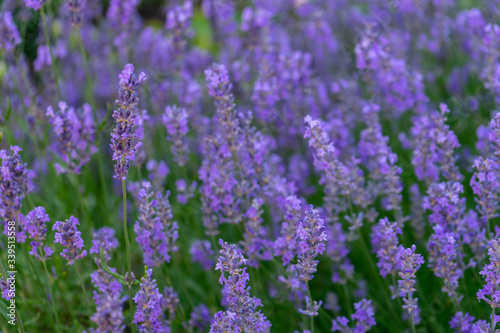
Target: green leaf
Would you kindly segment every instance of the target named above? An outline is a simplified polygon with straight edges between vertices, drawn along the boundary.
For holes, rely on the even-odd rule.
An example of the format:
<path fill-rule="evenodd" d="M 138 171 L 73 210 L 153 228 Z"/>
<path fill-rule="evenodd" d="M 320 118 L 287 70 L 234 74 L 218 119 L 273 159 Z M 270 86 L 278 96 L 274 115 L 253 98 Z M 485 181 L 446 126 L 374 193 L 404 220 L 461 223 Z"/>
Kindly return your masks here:
<path fill-rule="evenodd" d="M 4 126 L 7 123 L 10 117 L 12 111 L 11 102 L 10 104 L 10 100 L 8 97 L 7 100 L 8 106 L 7 111 L 4 122 Z"/>

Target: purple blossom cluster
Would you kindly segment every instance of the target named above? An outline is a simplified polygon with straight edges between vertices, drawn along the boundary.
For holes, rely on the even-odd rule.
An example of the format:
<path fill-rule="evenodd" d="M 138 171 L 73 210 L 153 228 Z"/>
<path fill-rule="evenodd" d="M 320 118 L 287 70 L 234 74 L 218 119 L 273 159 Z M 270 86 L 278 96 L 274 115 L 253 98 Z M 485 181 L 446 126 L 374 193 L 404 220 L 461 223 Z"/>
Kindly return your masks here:
<path fill-rule="evenodd" d="M 127 64 L 119 76 L 119 84 L 120 86 L 117 103 L 119 108 L 113 112 L 113 117 L 116 122 L 116 126 L 111 135 L 111 147 L 114 151 L 112 159 L 116 161 L 114 178 L 122 181 L 126 179 L 130 166 L 130 162 L 135 160 L 135 153 L 142 143 L 133 141 L 136 136 L 133 131 L 133 127 L 138 116 L 135 110 L 136 106 L 139 101 L 138 92 L 137 90 L 146 79 L 146 76 L 142 71 L 137 78 L 134 72 L 134 66 L 131 64 Z"/>
<path fill-rule="evenodd" d="M 165 107 L 165 112 L 162 117 L 163 124 L 165 125 L 167 132 L 167 140 L 172 143 L 171 149 L 175 160 L 180 167 L 187 163 L 189 151 L 185 137 L 189 130 L 188 125 L 188 114 L 184 108 L 180 108 L 174 105 Z"/>
<path fill-rule="evenodd" d="M 55 235 L 54 242 L 62 245 L 65 249 L 60 253 L 61 257 L 62 257 L 68 261 L 68 265 L 73 265 L 76 260 L 80 260 L 87 255 L 87 250 L 82 250 L 84 246 L 84 242 L 81 236 L 81 232 L 76 228 L 80 224 L 78 219 L 72 216 L 70 218 L 64 221 L 58 221 L 54 223 L 52 230 L 56 231 Z"/>
<path fill-rule="evenodd" d="M 21 39 L 16 25 L 14 24 L 12 15 L 10 11 L 6 11 L 0 14 L 0 49 L 8 51 L 12 51 L 15 47 L 21 43 Z"/>
<path fill-rule="evenodd" d="M 375 312 L 371 300 L 364 299 L 359 302 L 355 303 L 354 306 L 355 311 L 351 318 L 354 322 L 354 326 L 349 326 L 350 319 L 343 317 L 338 317 L 332 320 L 332 326 L 331 330 L 334 332 L 349 333 L 361 333 L 369 331 L 376 323 L 374 316 Z"/>

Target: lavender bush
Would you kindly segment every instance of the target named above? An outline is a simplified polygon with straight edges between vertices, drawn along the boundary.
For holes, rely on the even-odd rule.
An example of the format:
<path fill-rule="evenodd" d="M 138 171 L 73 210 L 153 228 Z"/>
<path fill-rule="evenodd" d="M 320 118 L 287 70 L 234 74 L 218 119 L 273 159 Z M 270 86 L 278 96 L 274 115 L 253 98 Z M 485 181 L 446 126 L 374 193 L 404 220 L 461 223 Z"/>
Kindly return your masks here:
<path fill-rule="evenodd" d="M 423 332 L 500 333 L 500 6 L 498 1 L 266 0 L 110 0 L 4 0 L 0 7 L 0 332 L 94 332 L 214 332 L 308 332 Z"/>

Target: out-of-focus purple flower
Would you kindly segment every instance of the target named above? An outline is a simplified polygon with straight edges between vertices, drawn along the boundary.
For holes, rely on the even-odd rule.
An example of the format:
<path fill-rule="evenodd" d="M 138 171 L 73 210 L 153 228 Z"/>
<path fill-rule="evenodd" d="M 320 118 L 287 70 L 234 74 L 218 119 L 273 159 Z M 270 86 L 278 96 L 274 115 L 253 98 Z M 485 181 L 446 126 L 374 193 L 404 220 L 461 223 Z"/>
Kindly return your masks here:
<path fill-rule="evenodd" d="M 412 145 L 414 149 L 414 154 L 412 158 L 412 163 L 415 168 L 415 174 L 419 180 L 424 180 L 428 185 L 433 182 L 438 182 L 442 176 L 446 181 L 459 181 L 463 178 L 457 166 L 455 152 L 460 146 L 457 138 L 455 134 L 445 122 L 447 119 L 446 114 L 450 112 L 448 108 L 445 104 L 440 104 L 440 112 L 435 111 L 428 115 L 422 114 L 417 116 L 414 120 L 414 125 L 411 130 L 412 138 Z"/>
<path fill-rule="evenodd" d="M 164 197 L 159 191 L 156 196 L 156 199 L 152 199 L 154 194 L 151 190 L 151 184 L 145 181 L 142 188 L 138 194 L 140 202 L 139 212 L 140 212 L 138 220 L 134 226 L 134 230 L 137 235 L 137 241 L 141 247 L 144 253 L 146 265 L 153 266 L 158 266 L 165 262 L 170 262 L 170 251 L 176 251 L 175 241 L 178 237 L 177 227 L 177 223 L 172 221 L 173 217 L 168 199 L 169 191 Z"/>
<path fill-rule="evenodd" d="M 325 243 L 327 239 L 326 233 L 324 229 L 324 221 L 319 216 L 319 212 L 310 204 L 309 210 L 305 212 L 305 216 L 303 222 L 300 223 L 297 229 L 297 235 L 300 240 L 299 245 L 299 251 L 297 269 L 299 273 L 299 277 L 302 281 L 306 282 L 312 279 L 317 269 L 317 265 L 319 261 L 315 259 L 318 254 L 322 254 L 325 249 Z"/>
<path fill-rule="evenodd" d="M 488 254 L 490 258 L 490 263 L 485 265 L 483 269 L 480 273 L 483 277 L 487 283 L 477 292 L 477 297 L 479 301 L 483 300 L 491 306 L 496 308 L 500 307 L 500 290 L 498 290 L 498 286 L 500 282 L 500 239 L 496 240 L 492 239 L 489 244 Z"/>
<path fill-rule="evenodd" d="M 283 265 L 288 266 L 298 252 L 296 240 L 297 236 L 296 232 L 302 218 L 302 210 L 301 201 L 295 196 L 291 196 L 287 198 L 286 205 L 286 211 L 285 218 L 281 226 L 281 235 L 274 243 L 275 256 L 282 256 Z"/>
<path fill-rule="evenodd" d="M 246 264 L 246 260 L 233 244 L 229 245 L 220 238 L 219 243 L 222 247 L 216 266 L 216 270 L 221 270 L 221 275 L 219 282 L 224 285 L 223 294 L 227 303 L 228 310 L 219 312 L 215 315 L 211 325 L 210 333 L 229 331 L 234 332 L 244 331 L 251 332 L 268 332 L 271 325 L 265 316 L 260 311 L 256 311 L 257 306 L 262 306 L 261 300 L 255 297 L 250 297 L 250 287 L 246 287 L 249 277 L 245 267 L 241 268 L 242 265 Z M 226 279 L 225 273 L 230 273 Z"/>
<path fill-rule="evenodd" d="M 500 53 L 497 46 L 500 42 L 500 26 L 490 23 L 484 27 L 481 46 L 481 50 L 484 58 L 483 66 L 481 68 L 480 78 L 482 79 L 484 85 L 491 93 L 494 97 L 497 104 L 500 104 L 500 82 L 499 78 L 500 70 Z"/>
<path fill-rule="evenodd" d="M 24 0 L 26 6 L 35 10 L 36 11 L 37 11 L 45 4 L 46 0 Z"/>
<path fill-rule="evenodd" d="M 92 246 L 89 253 L 99 255 L 102 248 L 106 257 L 108 257 L 108 253 L 112 250 L 118 247 L 119 245 L 118 241 L 115 236 L 115 229 L 108 227 L 102 227 L 93 233 Z"/>
<path fill-rule="evenodd" d="M 190 315 L 190 319 L 188 320 L 187 325 L 188 329 L 192 329 L 190 330 L 196 329 L 200 331 L 204 331 L 211 321 L 211 317 L 210 312 L 206 305 L 202 304 L 199 305 L 194 307 L 193 310 Z"/>
<path fill-rule="evenodd" d="M 49 215 L 45 211 L 45 207 L 38 206 L 28 213 L 26 217 L 24 222 L 23 231 L 27 232 L 29 237 L 32 241 L 30 244 L 32 248 L 28 254 L 35 256 L 38 260 L 43 261 L 48 260 L 53 253 L 52 247 L 48 246 L 43 246 L 43 242 L 45 241 L 47 232 L 47 224 L 50 220 Z M 42 250 L 38 251 L 39 247 Z"/>
<path fill-rule="evenodd" d="M 500 162 L 500 112 L 499 112 L 495 114 L 495 116 L 490 120 L 489 127 L 489 133 L 488 140 L 489 138 L 490 147 L 492 155 L 496 158 L 497 164 L 499 160 Z"/>
<path fill-rule="evenodd" d="M 3 222 L 11 221 L 15 220 L 16 216 L 19 212 L 22 206 L 22 202 L 26 194 L 32 193 L 33 187 L 31 181 L 33 176 L 32 172 L 27 169 L 27 164 L 22 162 L 19 152 L 23 150 L 17 146 L 11 146 L 12 155 L 8 155 L 6 150 L 0 150 L 0 157 L 1 161 L 0 172 L 0 215 L 2 218 Z"/>
<path fill-rule="evenodd" d="M 162 303 L 162 296 L 158 290 L 156 282 L 152 277 L 152 269 L 148 269 L 146 272 L 146 276 L 141 279 L 140 288 L 139 292 L 135 295 L 134 300 L 137 306 L 137 310 L 134 316 L 133 323 L 137 324 L 140 332 L 145 333 L 151 332 L 156 333 L 165 333 L 170 331 L 170 329 L 164 318 L 161 305 Z"/>
<path fill-rule="evenodd" d="M 470 181 L 470 185 L 473 191 L 476 196 L 475 200 L 477 204 L 476 208 L 481 216 L 484 228 L 491 218 L 492 219 L 498 216 L 498 206 L 500 187 L 498 163 L 492 158 L 477 157 L 474 161 L 473 165 L 476 171 L 473 175 Z"/>
<path fill-rule="evenodd" d="M 416 324 L 420 321 L 418 302 L 418 298 L 413 298 L 413 293 L 415 292 L 416 274 L 417 271 L 424 262 L 423 256 L 414 252 L 417 246 L 413 245 L 409 248 L 405 248 L 401 246 L 398 251 L 396 261 L 400 264 L 399 269 L 398 292 L 404 303 L 403 308 L 407 310 L 410 316 Z"/>
<path fill-rule="evenodd" d="M 191 247 L 190 250 L 193 262 L 199 262 L 205 271 L 213 268 L 214 264 L 213 256 L 214 252 L 210 242 L 206 240 L 196 240 Z"/>
<path fill-rule="evenodd" d="M 17 27 L 14 22 L 10 11 L 6 11 L 0 14 L 0 49 L 5 50 L 9 52 L 13 50 L 18 45 L 22 42 Z"/>
<path fill-rule="evenodd" d="M 177 6 L 169 10 L 168 10 L 166 19 L 165 28 L 169 30 L 173 31 L 175 36 L 182 34 L 185 29 L 189 26 L 193 13 L 192 2 L 189 0 L 184 2 L 183 6 Z"/>
<path fill-rule="evenodd" d="M 388 217 L 383 219 L 381 219 L 376 229 L 374 227 L 373 233 L 376 233 L 380 239 L 377 248 L 377 256 L 379 260 L 377 264 L 380 270 L 380 274 L 385 277 L 389 274 L 394 275 L 398 269 L 399 264 L 396 260 L 399 249 L 398 234 L 402 233 L 401 229 L 398 224 L 389 222 Z"/>
<path fill-rule="evenodd" d="M 80 26 L 82 22 L 82 12 L 81 14 L 82 7 L 84 3 L 84 0 L 66 0 L 66 4 L 71 16 L 71 21 L 73 26 Z"/>
<path fill-rule="evenodd" d="M 84 246 L 84 242 L 81 236 L 81 232 L 76 228 L 79 224 L 79 220 L 72 215 L 70 218 L 64 221 L 57 221 L 53 226 L 53 230 L 57 231 L 55 234 L 54 242 L 60 244 L 65 248 L 61 254 L 60 252 L 61 257 L 62 257 L 68 261 L 68 265 L 73 265 L 75 261 L 81 259 L 87 255 L 87 251 L 85 250 L 81 251 Z"/>
<path fill-rule="evenodd" d="M 37 50 L 37 57 L 34 62 L 34 68 L 36 72 L 40 71 L 44 68 L 50 67 L 52 64 L 52 59 L 50 55 L 49 45 L 40 45 Z"/>
<path fill-rule="evenodd" d="M 338 317 L 332 320 L 332 332 L 351 333 L 361 333 L 369 331 L 371 327 L 375 326 L 376 324 L 374 316 L 374 310 L 370 300 L 362 299 L 361 301 L 354 304 L 355 312 L 352 316 L 352 320 L 355 320 L 355 323 L 353 327 L 348 326 L 350 320 L 345 317 Z"/>
<path fill-rule="evenodd" d="M 180 108 L 174 105 L 175 106 L 167 106 L 163 115 L 162 116 L 162 120 L 167 132 L 167 140 L 172 143 L 171 149 L 175 160 L 180 167 L 186 164 L 189 156 L 189 149 L 185 137 L 189 130 L 188 125 L 188 114 L 184 108 Z"/>
<path fill-rule="evenodd" d="M 465 202 L 465 198 L 461 198 L 460 196 L 463 192 L 463 185 L 457 182 L 446 182 L 441 183 L 435 183 L 430 186 L 427 191 L 427 195 L 424 199 L 422 204 L 423 208 L 428 209 L 432 212 L 429 216 L 429 220 L 432 225 L 440 225 L 443 229 L 458 233 L 461 227 L 461 220 L 464 214 Z"/>
<path fill-rule="evenodd" d="M 15 284 L 15 273 L 9 273 L 9 277 L 0 276 L 0 291 L 1 297 L 8 301 L 15 297 L 15 291 L 16 293 Z"/>
<path fill-rule="evenodd" d="M 140 142 L 134 143 L 134 139 L 137 135 L 133 133 L 133 126 L 138 115 L 135 110 L 139 100 L 138 94 L 137 90 L 146 79 L 145 73 L 140 72 L 139 77 L 135 77 L 133 64 L 127 64 L 119 76 L 119 84 L 120 86 L 117 103 L 120 107 L 114 111 L 113 116 L 116 122 L 116 126 L 111 135 L 111 147 L 114 151 L 112 159 L 116 161 L 114 178 L 122 181 L 126 179 L 130 166 L 130 162 L 135 160 L 135 153 L 141 144 Z"/>
<path fill-rule="evenodd" d="M 197 186 L 197 182 L 195 181 L 192 182 L 189 187 L 187 185 L 185 180 L 183 179 L 179 179 L 174 183 L 176 184 L 177 192 L 177 199 L 179 203 L 183 204 L 187 204 L 187 203 L 190 199 L 194 197 L 195 191 Z"/>
<path fill-rule="evenodd" d="M 468 314 L 470 313 L 464 313 L 460 311 L 459 310 L 452 318 L 449 323 L 450 327 L 453 331 L 453 333 L 471 333 L 473 332 L 472 328 L 475 318 L 470 315 Z"/>
<path fill-rule="evenodd" d="M 171 313 L 171 318 L 173 318 L 173 314 L 175 314 L 175 310 L 179 303 L 179 299 L 178 295 L 173 288 L 174 287 L 165 287 L 164 289 L 163 296 L 161 300 L 161 305 L 162 309 L 167 310 Z"/>
<path fill-rule="evenodd" d="M 258 259 L 263 260 L 272 260 L 271 247 L 271 241 L 266 238 L 266 233 L 263 227 L 262 211 L 263 200 L 254 198 L 244 217 L 244 223 L 245 231 L 243 235 L 244 240 L 241 243 L 243 249 L 243 253 L 247 254 L 248 265 L 254 267 L 258 267 Z"/>
<path fill-rule="evenodd" d="M 152 183 L 154 188 L 163 188 L 163 187 L 165 183 L 165 179 L 168 174 L 170 171 L 167 165 L 164 161 L 149 160 L 146 164 L 146 168 L 150 173 L 148 178 L 149 178 Z"/>
<path fill-rule="evenodd" d="M 311 317 L 317 316 L 322 304 L 323 304 L 323 301 L 315 301 L 311 302 L 311 301 L 307 295 L 305 299 L 306 305 L 306 310 L 300 309 L 299 310 L 300 313 L 305 315 Z"/>
<path fill-rule="evenodd" d="M 85 103 L 81 110 L 76 110 L 72 107 L 69 107 L 64 101 L 58 102 L 58 109 L 55 113 L 51 106 L 48 107 L 46 114 L 49 118 L 58 141 L 58 148 L 59 154 L 65 164 L 64 167 L 56 163 L 55 165 L 57 173 L 66 173 L 64 172 L 79 173 L 82 167 L 88 162 L 93 154 L 97 152 L 97 147 L 94 145 L 95 139 L 96 126 L 93 117 L 91 106 Z"/>

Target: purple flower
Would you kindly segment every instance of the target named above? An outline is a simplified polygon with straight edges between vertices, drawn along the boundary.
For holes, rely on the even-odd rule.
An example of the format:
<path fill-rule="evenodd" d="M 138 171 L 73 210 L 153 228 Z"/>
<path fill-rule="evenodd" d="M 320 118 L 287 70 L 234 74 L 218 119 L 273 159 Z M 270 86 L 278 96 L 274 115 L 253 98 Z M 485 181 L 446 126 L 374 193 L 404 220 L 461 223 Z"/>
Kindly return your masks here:
<path fill-rule="evenodd" d="M 215 270 L 221 270 L 221 276 L 219 282 L 224 285 L 223 292 L 228 309 L 225 312 L 221 311 L 216 314 L 213 319 L 210 331 L 212 333 L 228 331 L 235 332 L 243 331 L 252 332 L 268 332 L 271 325 L 265 316 L 260 311 L 256 311 L 257 306 L 262 306 L 261 300 L 255 297 L 250 297 L 250 287 L 246 287 L 249 277 L 245 267 L 241 268 L 242 265 L 246 264 L 246 260 L 233 244 L 229 245 L 220 238 L 219 243 L 222 247 Z M 230 273 L 226 279 L 225 273 Z"/>
<path fill-rule="evenodd" d="M 81 14 L 82 7 L 83 3 L 84 5 L 84 0 L 66 0 L 66 4 L 69 11 L 70 11 L 71 17 L 71 21 L 73 26 L 80 26 L 82 22 L 82 12 Z"/>
<path fill-rule="evenodd" d="M 36 11 L 37 11 L 43 6 L 46 1 L 47 0 L 24 0 L 26 6 L 35 10 Z"/>
<path fill-rule="evenodd" d="M 151 332 L 156 333 L 165 333 L 170 331 L 170 329 L 164 318 L 161 305 L 162 303 L 162 296 L 158 290 L 156 282 L 152 277 L 152 269 L 147 269 L 145 277 L 141 278 L 140 289 L 134 297 L 134 301 L 137 306 L 137 310 L 134 316 L 133 323 L 137 324 L 140 333 L 147 333 Z"/>
<path fill-rule="evenodd" d="M 362 299 L 361 301 L 354 304 L 355 312 L 352 316 L 352 320 L 355 320 L 355 323 L 353 327 L 348 327 L 349 319 L 345 317 L 338 317 L 332 320 L 332 332 L 351 333 L 361 333 L 369 331 L 371 327 L 375 326 L 376 324 L 374 316 L 374 310 L 370 300 Z"/>
<path fill-rule="evenodd" d="M 9 273 L 9 277 L 7 278 L 3 276 L 0 275 L 0 289 L 1 297 L 8 301 L 15 297 L 15 291 L 16 293 L 15 284 L 15 277 L 14 273 Z"/>
<path fill-rule="evenodd" d="M 274 243 L 275 256 L 282 256 L 283 266 L 288 266 L 298 252 L 297 247 L 297 242 L 296 240 L 297 236 L 296 232 L 302 218 L 302 210 L 301 201 L 295 196 L 289 196 L 286 201 L 286 210 L 285 219 L 281 226 L 281 235 Z"/>
<path fill-rule="evenodd" d="M 19 152 L 23 150 L 16 146 L 11 146 L 10 148 L 14 153 L 9 156 L 5 150 L 0 150 L 0 157 L 1 161 L 0 172 L 0 215 L 5 222 L 14 220 L 22 207 L 22 202 L 26 194 L 32 193 L 32 183 L 31 185 L 32 172 L 27 169 L 27 164 L 22 162 Z"/>
<path fill-rule="evenodd" d="M 175 106 L 167 106 L 163 115 L 162 116 L 162 120 L 167 132 L 167 140 L 172 143 L 171 149 L 175 160 L 180 167 L 186 164 L 188 159 L 189 151 L 185 137 L 189 130 L 188 127 L 188 114 L 184 108 L 180 108 L 174 105 Z"/>
<path fill-rule="evenodd" d="M 377 255 L 379 261 L 377 264 L 380 270 L 380 274 L 385 277 L 389 274 L 394 275 L 398 269 L 398 263 L 396 260 L 396 256 L 399 250 L 398 234 L 402 233 L 401 229 L 398 224 L 389 222 L 388 217 L 380 220 L 379 224 L 374 228 L 373 233 L 376 233 L 380 239 L 377 248 L 378 248 Z"/>
<path fill-rule="evenodd" d="M 200 304 L 200 305 L 194 307 L 193 310 L 190 315 L 190 319 L 188 320 L 187 325 L 188 329 L 192 329 L 190 330 L 196 329 L 200 331 L 204 331 L 211 321 L 211 317 L 209 309 L 204 304 Z"/>
<path fill-rule="evenodd" d="M 52 247 L 48 246 L 43 247 L 43 242 L 45 241 L 47 232 L 47 224 L 50 220 L 49 215 L 45 211 L 45 207 L 38 206 L 28 213 L 25 219 L 24 227 L 24 231 L 28 233 L 29 238 L 34 239 L 31 243 L 32 248 L 29 253 L 37 258 L 38 260 L 43 261 L 48 260 L 53 253 Z M 38 250 L 38 248 L 41 248 L 41 256 Z"/>
<path fill-rule="evenodd" d="M 72 107 L 69 107 L 64 101 L 58 102 L 58 109 L 55 113 L 51 106 L 48 107 L 46 115 L 50 118 L 50 122 L 53 126 L 53 130 L 57 138 L 59 154 L 65 164 L 65 168 L 57 163 L 55 165 L 57 173 L 63 173 L 67 172 L 74 173 L 80 173 L 82 166 L 88 162 L 93 154 L 97 152 L 97 148 L 94 144 L 95 140 L 96 125 L 93 119 L 92 110 L 89 104 L 84 104 L 81 110 L 76 110 Z"/>
<path fill-rule="evenodd" d="M 58 220 L 53 226 L 53 230 L 57 231 L 55 234 L 54 242 L 62 245 L 65 249 L 60 253 L 61 257 L 62 257 L 68 261 L 68 265 L 73 265 L 75 261 L 80 259 L 88 255 L 86 250 L 81 251 L 84 246 L 84 242 L 81 236 L 81 232 L 76 228 L 79 224 L 78 219 L 72 216 L 63 222 Z"/>
<path fill-rule="evenodd" d="M 263 202 L 261 199 L 253 199 L 251 204 L 248 210 L 244 216 L 244 223 L 245 231 L 243 235 L 244 240 L 241 243 L 244 253 L 248 256 L 248 265 L 254 267 L 258 267 L 258 259 L 265 260 L 272 260 L 271 247 L 271 242 L 265 238 L 266 234 L 265 230 L 262 225 L 263 221 L 262 217 L 263 212 L 262 208 Z"/>
<path fill-rule="evenodd" d="M 310 205 L 309 210 L 305 212 L 305 216 L 303 222 L 300 223 L 297 232 L 298 238 L 300 239 L 299 244 L 299 251 L 297 267 L 299 277 L 302 281 L 306 282 L 312 279 L 319 261 L 315 259 L 318 254 L 322 254 L 325 249 L 325 244 L 327 237 L 324 228 L 324 221 L 319 216 L 319 212 Z"/>
<path fill-rule="evenodd" d="M 455 314 L 455 316 L 450 320 L 449 324 L 454 333 L 471 333 L 473 332 L 472 328 L 475 318 L 470 315 L 468 314 L 470 313 L 464 313 L 460 311 Z"/>
<path fill-rule="evenodd" d="M 122 181 L 126 179 L 130 166 L 130 162 L 135 160 L 135 152 L 141 146 L 141 142 L 133 143 L 136 136 L 133 131 L 133 126 L 138 115 L 135 110 L 139 100 L 138 94 L 137 90 L 146 79 L 145 73 L 140 72 L 138 79 L 134 73 L 134 66 L 131 64 L 127 64 L 119 76 L 119 84 L 120 86 L 117 103 L 120 107 L 114 111 L 113 116 L 116 122 L 116 126 L 111 135 L 111 147 L 114 151 L 112 159 L 116 161 L 114 178 Z"/>
<path fill-rule="evenodd" d="M 177 190 L 177 199 L 179 203 L 183 204 L 187 204 L 187 203 L 190 199 L 194 197 L 196 188 L 197 188 L 197 182 L 195 181 L 191 183 L 189 187 L 187 185 L 185 180 L 183 179 L 177 179 L 175 183 Z"/>
<path fill-rule="evenodd" d="M 428 184 L 439 181 L 441 177 L 449 181 L 459 181 L 463 178 L 457 166 L 455 152 L 460 146 L 457 138 L 455 134 L 446 123 L 446 114 L 450 112 L 448 108 L 445 104 L 440 104 L 440 112 L 432 112 L 429 116 L 424 114 L 418 116 L 414 121 L 414 125 L 411 130 L 412 138 L 412 144 L 414 148 L 414 154 L 412 158 L 412 163 L 415 168 L 416 175 L 419 180 L 423 180 Z"/>
<path fill-rule="evenodd" d="M 413 298 L 413 294 L 415 289 L 416 272 L 424 262 L 422 255 L 415 253 L 416 246 L 413 245 L 409 248 L 405 248 L 401 246 L 397 254 L 396 260 L 399 264 L 398 270 L 399 270 L 398 290 L 399 296 L 403 298 L 404 303 L 403 308 L 407 310 L 413 321 L 416 323 L 420 322 L 418 303 L 417 305 L 418 298 Z"/>
<path fill-rule="evenodd" d="M 477 297 L 479 301 L 483 300 L 487 302 L 491 307 L 500 307 L 500 291 L 498 288 L 500 281 L 500 239 L 496 240 L 490 240 L 489 245 L 488 254 L 490 258 L 490 263 L 485 265 L 483 269 L 480 273 L 483 277 L 487 283 L 477 292 Z"/>
<path fill-rule="evenodd" d="M 498 205 L 500 189 L 499 174 L 499 164 L 492 158 L 477 157 L 474 161 L 473 165 L 476 171 L 469 182 L 473 192 L 476 196 L 475 200 L 477 204 L 477 209 L 482 218 L 483 227 L 487 225 L 490 220 L 498 216 Z"/>
<path fill-rule="evenodd" d="M 176 251 L 175 241 L 178 237 L 178 227 L 176 222 L 172 222 L 173 217 L 168 199 L 169 193 L 168 191 L 164 197 L 159 191 L 156 195 L 156 199 L 152 199 L 154 194 L 151 190 L 151 184 L 148 182 L 143 182 L 143 187 L 139 192 L 138 196 L 140 201 L 139 213 L 139 217 L 134 227 L 137 237 L 136 239 L 144 253 L 146 265 L 153 266 L 158 266 L 165 262 L 170 262 L 170 251 Z"/>
<path fill-rule="evenodd" d="M 13 21 L 12 15 L 10 11 L 6 11 L 0 14 L 0 48 L 9 52 L 15 49 L 15 47 L 21 43 L 21 39 L 17 27 Z"/>
<path fill-rule="evenodd" d="M 204 270 L 208 270 L 214 267 L 214 262 L 213 257 L 214 253 L 210 241 L 204 240 L 195 240 L 190 248 L 190 252 L 192 257 L 192 261 L 200 263 Z"/>
<path fill-rule="evenodd" d="M 40 72 L 43 68 L 50 67 L 52 64 L 52 59 L 50 55 L 50 52 L 49 45 L 40 45 L 37 50 L 37 57 L 34 62 L 34 68 L 36 72 Z"/>
<path fill-rule="evenodd" d="M 101 248 L 102 249 L 107 259 L 109 258 L 109 252 L 114 249 L 118 247 L 119 245 L 118 241 L 115 236 L 115 230 L 109 227 L 102 227 L 93 233 L 92 246 L 90 250 L 90 254 L 95 254 L 99 257 Z"/>
<path fill-rule="evenodd" d="M 317 316 L 322 304 L 323 304 L 323 301 L 315 301 L 311 302 L 311 301 L 307 295 L 305 298 L 306 306 L 306 310 L 300 309 L 299 310 L 300 313 L 305 315 L 311 317 Z"/>

